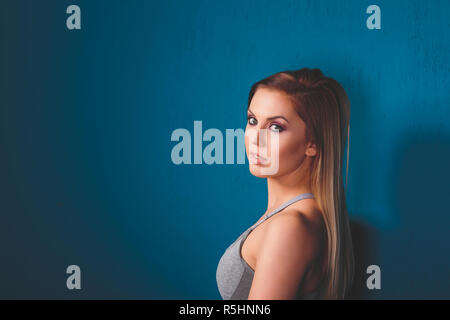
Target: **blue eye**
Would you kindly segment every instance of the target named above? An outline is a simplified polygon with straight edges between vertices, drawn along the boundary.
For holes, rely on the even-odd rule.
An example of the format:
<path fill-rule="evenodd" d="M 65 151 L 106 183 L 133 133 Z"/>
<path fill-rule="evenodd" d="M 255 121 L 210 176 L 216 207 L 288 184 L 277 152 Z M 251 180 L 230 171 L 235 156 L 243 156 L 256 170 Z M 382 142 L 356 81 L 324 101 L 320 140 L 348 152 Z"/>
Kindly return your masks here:
<path fill-rule="evenodd" d="M 276 132 L 280 132 L 284 131 L 284 128 L 279 125 L 275 124 L 274 123 L 271 127 L 273 126 L 278 127 L 274 130 L 272 130 Z"/>
<path fill-rule="evenodd" d="M 255 120 L 255 122 L 256 122 L 256 120 L 254 117 L 248 117 L 248 123 L 252 125 L 257 124 L 255 123 L 252 123 L 251 121 L 252 119 Z"/>

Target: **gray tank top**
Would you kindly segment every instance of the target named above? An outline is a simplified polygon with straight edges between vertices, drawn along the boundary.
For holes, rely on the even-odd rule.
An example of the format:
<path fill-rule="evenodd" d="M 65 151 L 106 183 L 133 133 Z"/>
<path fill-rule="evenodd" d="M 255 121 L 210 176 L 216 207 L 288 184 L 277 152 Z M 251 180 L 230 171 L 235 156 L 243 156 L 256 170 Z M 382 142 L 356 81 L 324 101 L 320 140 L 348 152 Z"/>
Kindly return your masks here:
<path fill-rule="evenodd" d="M 242 233 L 226 250 L 219 261 L 216 273 L 216 280 L 220 294 L 224 300 L 247 300 L 254 274 L 254 271 L 241 256 L 241 249 L 243 244 L 249 233 L 253 230 L 260 224 L 272 216 L 293 203 L 308 198 L 314 198 L 313 194 L 309 193 L 303 193 L 285 202 L 268 214 L 265 217 Z M 316 291 L 311 292 L 306 295 L 296 297 L 296 299 L 315 299 L 319 292 L 318 288 Z"/>

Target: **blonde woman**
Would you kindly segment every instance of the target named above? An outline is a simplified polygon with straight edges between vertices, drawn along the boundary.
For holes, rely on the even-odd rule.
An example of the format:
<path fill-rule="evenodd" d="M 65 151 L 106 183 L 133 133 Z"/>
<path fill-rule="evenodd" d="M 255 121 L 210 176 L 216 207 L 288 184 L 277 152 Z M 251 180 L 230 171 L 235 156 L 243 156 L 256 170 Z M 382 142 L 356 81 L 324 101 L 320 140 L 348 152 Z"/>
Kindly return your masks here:
<path fill-rule="evenodd" d="M 352 241 L 341 172 L 345 145 L 349 136 L 350 103 L 345 90 L 336 80 L 326 76 L 318 69 L 303 68 L 299 70 L 279 72 L 254 84 L 249 93 L 247 112 L 248 119 L 245 134 L 245 143 L 250 172 L 255 176 L 267 179 L 268 195 L 267 210 L 256 223 L 245 231 L 226 249 L 217 266 L 216 277 L 219 291 L 223 299 L 344 299 L 351 286 L 354 272 L 354 261 Z M 277 170 L 270 173 L 266 169 L 276 162 Z M 277 141 L 276 151 L 271 141 Z M 348 152 L 347 148 L 347 171 L 348 167 Z M 268 133 L 264 138 L 262 132 Z"/>

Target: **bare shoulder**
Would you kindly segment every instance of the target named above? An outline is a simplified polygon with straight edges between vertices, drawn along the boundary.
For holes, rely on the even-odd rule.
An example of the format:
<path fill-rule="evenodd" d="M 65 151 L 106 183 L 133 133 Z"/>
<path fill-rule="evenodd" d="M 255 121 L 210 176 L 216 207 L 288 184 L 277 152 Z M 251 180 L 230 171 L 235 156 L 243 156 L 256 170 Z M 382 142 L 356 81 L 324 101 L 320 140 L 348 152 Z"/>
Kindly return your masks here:
<path fill-rule="evenodd" d="M 296 209 L 286 209 L 281 213 L 273 217 L 272 221 L 268 225 L 263 238 L 263 245 L 265 248 L 269 247 L 283 249 L 284 251 L 293 252 L 302 252 L 303 259 L 314 259 L 320 245 L 320 239 L 318 225 L 314 218 L 307 214 Z"/>
<path fill-rule="evenodd" d="M 261 236 L 260 245 L 256 254 L 255 272 L 248 298 L 249 299 L 267 299 L 271 300 L 280 299 L 293 299 L 298 291 L 300 285 L 309 279 L 310 272 L 313 268 L 318 253 L 319 243 L 317 232 L 316 216 L 309 211 L 306 212 L 297 208 L 290 208 L 284 210 L 273 217 L 264 222 L 265 226 L 261 230 Z"/>
<path fill-rule="evenodd" d="M 274 217 L 270 224 L 270 229 L 274 229 L 274 232 L 285 230 L 291 232 L 297 231 L 301 232 L 305 236 L 314 236 L 319 226 L 319 222 L 318 215 L 306 210 L 300 210 L 292 208 L 293 209 L 286 209 L 281 213 Z"/>

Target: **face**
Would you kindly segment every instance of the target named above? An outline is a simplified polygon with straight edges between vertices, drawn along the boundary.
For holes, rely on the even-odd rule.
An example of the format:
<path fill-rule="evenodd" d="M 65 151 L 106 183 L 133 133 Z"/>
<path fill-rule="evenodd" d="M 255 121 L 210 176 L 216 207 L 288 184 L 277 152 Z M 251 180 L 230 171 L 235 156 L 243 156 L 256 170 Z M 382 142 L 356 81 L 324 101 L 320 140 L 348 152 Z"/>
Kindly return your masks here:
<path fill-rule="evenodd" d="M 265 88 L 261 88 L 256 91 L 253 97 L 247 112 L 248 119 L 245 131 L 245 140 L 246 152 L 249 162 L 249 169 L 253 175 L 261 177 L 285 175 L 298 169 L 305 159 L 305 157 L 317 155 L 315 146 L 305 140 L 306 126 L 304 122 L 296 112 L 292 103 L 288 96 L 282 92 Z"/>

